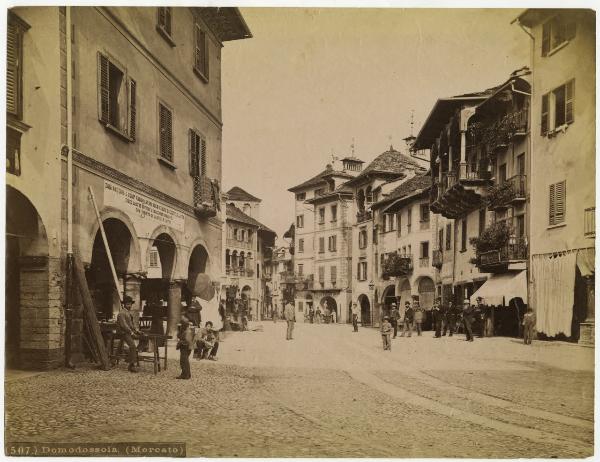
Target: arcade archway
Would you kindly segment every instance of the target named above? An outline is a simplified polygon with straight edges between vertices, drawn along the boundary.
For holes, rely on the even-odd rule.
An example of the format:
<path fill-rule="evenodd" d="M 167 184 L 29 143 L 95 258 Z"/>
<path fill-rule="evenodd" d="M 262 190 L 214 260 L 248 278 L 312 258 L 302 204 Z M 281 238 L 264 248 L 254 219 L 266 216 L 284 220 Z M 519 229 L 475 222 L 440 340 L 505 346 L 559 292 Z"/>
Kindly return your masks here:
<path fill-rule="evenodd" d="M 390 316 L 392 303 L 396 303 L 395 287 L 394 283 L 386 287 L 383 292 L 381 301 L 383 310 L 382 314 L 382 318 L 386 316 Z"/>
<path fill-rule="evenodd" d="M 326 309 L 324 308 L 328 308 L 330 313 L 335 311 L 335 318 L 337 323 L 339 319 L 339 313 L 336 300 L 332 297 L 330 296 L 326 296 L 321 299 L 320 304 L 322 308 L 322 312 L 327 313 Z"/>
<path fill-rule="evenodd" d="M 432 279 L 428 277 L 422 277 L 419 281 L 418 285 L 419 299 L 419 303 L 422 308 L 426 310 L 431 310 L 435 296 L 435 285 Z"/>
<path fill-rule="evenodd" d="M 400 285 L 399 294 L 399 299 L 400 307 L 404 307 L 406 301 L 412 301 L 411 291 L 411 287 L 410 283 L 408 279 L 404 279 L 404 280 Z"/>
<path fill-rule="evenodd" d="M 358 297 L 358 303 L 360 307 L 361 317 L 361 323 L 363 326 L 372 325 L 371 314 L 371 308 L 369 299 L 366 295 L 362 294 Z"/>

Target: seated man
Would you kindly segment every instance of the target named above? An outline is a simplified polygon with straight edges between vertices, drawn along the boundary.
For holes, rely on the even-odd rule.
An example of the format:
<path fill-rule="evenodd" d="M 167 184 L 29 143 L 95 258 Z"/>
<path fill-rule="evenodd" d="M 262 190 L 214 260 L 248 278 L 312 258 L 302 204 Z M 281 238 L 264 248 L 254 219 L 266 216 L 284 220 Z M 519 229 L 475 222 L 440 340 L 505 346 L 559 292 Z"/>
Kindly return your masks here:
<path fill-rule="evenodd" d="M 213 324 L 211 321 L 207 321 L 204 328 L 200 329 L 200 335 L 197 341 L 198 359 L 204 359 L 206 358 L 213 361 L 216 361 L 216 356 L 219 345 L 219 332 L 213 329 Z"/>

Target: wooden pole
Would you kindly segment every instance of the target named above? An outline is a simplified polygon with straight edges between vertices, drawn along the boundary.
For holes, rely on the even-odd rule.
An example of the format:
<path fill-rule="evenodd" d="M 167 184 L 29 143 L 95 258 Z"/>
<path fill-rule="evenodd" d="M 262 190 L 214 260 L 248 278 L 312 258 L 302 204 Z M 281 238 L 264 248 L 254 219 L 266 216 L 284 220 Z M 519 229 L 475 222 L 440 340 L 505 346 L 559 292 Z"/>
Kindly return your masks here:
<path fill-rule="evenodd" d="M 108 243 L 106 235 L 96 202 L 95 197 L 93 190 L 90 185 L 88 188 L 98 222 L 102 238 L 106 252 L 114 282 L 117 293 L 120 295 L 119 289 L 120 290 L 118 279 L 114 265 L 111 252 Z M 120 297 L 119 295 L 119 299 L 123 299 Z"/>

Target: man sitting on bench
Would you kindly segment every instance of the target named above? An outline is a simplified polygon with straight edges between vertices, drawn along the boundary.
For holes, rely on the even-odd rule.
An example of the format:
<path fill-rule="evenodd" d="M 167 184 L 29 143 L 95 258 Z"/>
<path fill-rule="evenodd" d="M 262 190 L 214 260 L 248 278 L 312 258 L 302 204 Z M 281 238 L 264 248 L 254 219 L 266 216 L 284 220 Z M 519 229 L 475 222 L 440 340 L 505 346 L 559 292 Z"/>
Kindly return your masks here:
<path fill-rule="evenodd" d="M 199 353 L 198 359 L 204 359 L 206 358 L 213 361 L 216 361 L 216 356 L 219 345 L 219 332 L 213 329 L 213 324 L 211 321 L 207 321 L 204 328 L 200 329 L 200 337 L 197 341 L 197 346 Z"/>

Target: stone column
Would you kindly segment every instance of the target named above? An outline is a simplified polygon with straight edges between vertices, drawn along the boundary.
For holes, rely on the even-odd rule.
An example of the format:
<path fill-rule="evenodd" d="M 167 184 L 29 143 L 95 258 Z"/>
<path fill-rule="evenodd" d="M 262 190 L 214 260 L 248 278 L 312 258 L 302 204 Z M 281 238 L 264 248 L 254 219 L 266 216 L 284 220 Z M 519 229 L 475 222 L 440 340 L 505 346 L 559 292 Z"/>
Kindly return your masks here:
<path fill-rule="evenodd" d="M 171 335 L 175 339 L 178 323 L 180 322 L 181 314 L 181 297 L 182 281 L 171 281 L 168 292 L 167 309 L 168 314 L 167 329 L 167 335 Z"/>

